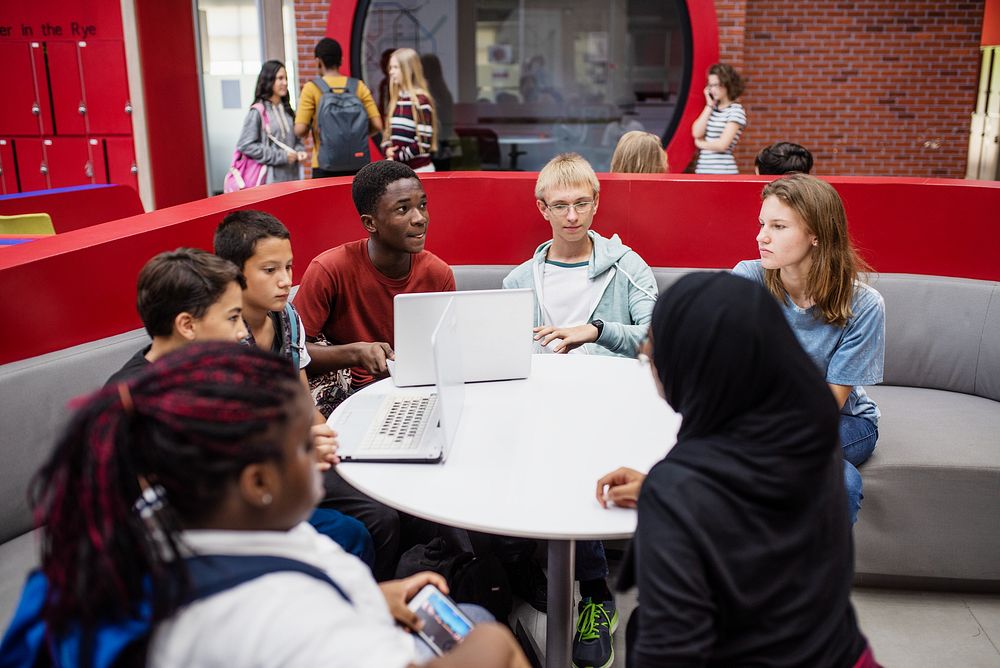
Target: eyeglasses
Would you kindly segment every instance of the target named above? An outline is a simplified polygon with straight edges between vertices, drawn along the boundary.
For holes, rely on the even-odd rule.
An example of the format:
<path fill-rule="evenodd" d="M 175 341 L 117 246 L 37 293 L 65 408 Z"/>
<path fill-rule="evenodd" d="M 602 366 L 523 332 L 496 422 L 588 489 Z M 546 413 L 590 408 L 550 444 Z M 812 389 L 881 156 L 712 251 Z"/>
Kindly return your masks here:
<path fill-rule="evenodd" d="M 577 202 L 573 204 L 558 204 L 550 205 L 545 203 L 546 209 L 556 216 L 561 217 L 567 216 L 571 206 L 577 214 L 586 214 L 591 211 L 595 203 L 593 200 Z"/>

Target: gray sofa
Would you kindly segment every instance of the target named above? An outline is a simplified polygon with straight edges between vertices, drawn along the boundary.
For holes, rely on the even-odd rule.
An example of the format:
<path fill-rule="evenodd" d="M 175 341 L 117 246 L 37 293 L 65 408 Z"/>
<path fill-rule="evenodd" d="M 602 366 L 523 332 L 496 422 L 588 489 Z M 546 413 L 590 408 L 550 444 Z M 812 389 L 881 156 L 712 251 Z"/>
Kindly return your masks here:
<path fill-rule="evenodd" d="M 863 469 L 865 497 L 856 530 L 856 570 L 859 583 L 1000 590 L 1000 531 L 996 530 L 1000 509 L 1000 283 L 902 274 L 886 274 L 872 280 L 885 297 L 887 312 L 885 384 L 868 389 L 883 411 L 878 448 Z M 45 458 L 67 417 L 66 401 L 96 388 L 148 340 L 143 331 L 135 331 L 0 367 L 0 455 L 5 463 L 0 469 L 0 629 L 7 624 L 24 577 L 38 557 L 26 495 L 31 476 Z M 454 267 L 459 289 L 499 288 L 510 266 L 480 265 Z M 653 269 L 661 291 L 690 269 Z"/>

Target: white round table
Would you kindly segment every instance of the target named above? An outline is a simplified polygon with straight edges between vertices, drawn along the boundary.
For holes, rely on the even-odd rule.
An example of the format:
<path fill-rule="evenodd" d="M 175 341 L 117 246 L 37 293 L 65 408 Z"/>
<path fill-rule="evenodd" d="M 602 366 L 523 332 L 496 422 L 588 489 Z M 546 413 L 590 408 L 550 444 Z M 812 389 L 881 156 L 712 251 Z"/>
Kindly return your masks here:
<path fill-rule="evenodd" d="M 530 378 L 523 380 L 466 384 L 464 408 L 453 448 L 443 465 L 342 462 L 337 471 L 357 489 L 396 509 L 450 526 L 496 534 L 549 540 L 546 663 L 551 666 L 569 666 L 574 620 L 572 615 L 574 540 L 627 538 L 635 531 L 636 511 L 614 507 L 603 510 L 594 497 L 597 478 L 622 465 L 645 471 L 666 454 L 675 441 L 680 419 L 658 395 L 649 371 L 633 359 L 573 354 L 569 355 L 533 355 Z M 388 378 L 364 389 L 357 394 L 386 394 L 397 390 Z"/>

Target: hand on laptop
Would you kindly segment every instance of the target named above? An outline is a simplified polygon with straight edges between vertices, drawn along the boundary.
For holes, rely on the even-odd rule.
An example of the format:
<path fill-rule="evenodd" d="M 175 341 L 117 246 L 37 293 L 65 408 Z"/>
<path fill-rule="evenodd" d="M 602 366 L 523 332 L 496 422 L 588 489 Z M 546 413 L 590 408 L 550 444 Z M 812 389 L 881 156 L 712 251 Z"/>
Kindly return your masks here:
<path fill-rule="evenodd" d="M 366 342 L 351 344 L 355 349 L 355 353 L 357 361 L 356 366 L 360 366 L 370 373 L 375 374 L 384 374 L 387 370 L 386 359 L 395 359 L 393 350 L 388 343 L 382 342 L 370 343 Z"/>
<path fill-rule="evenodd" d="M 611 501 L 617 506 L 635 509 L 641 486 L 647 475 L 630 468 L 622 467 L 604 476 L 597 482 L 596 495 L 598 501 L 602 507 L 607 508 L 607 502 Z"/>
<path fill-rule="evenodd" d="M 556 353 L 566 353 L 586 343 L 596 342 L 598 338 L 598 331 L 596 326 L 588 323 L 579 326 L 558 328 L 546 325 L 534 328 L 534 339 L 539 342 L 541 346 L 546 346 L 555 339 L 561 339 L 551 350 Z"/>
<path fill-rule="evenodd" d="M 320 471 L 326 471 L 340 462 L 340 458 L 337 455 L 338 444 L 335 431 L 325 423 L 313 425 L 311 429 L 311 435 L 317 460 L 317 466 Z"/>

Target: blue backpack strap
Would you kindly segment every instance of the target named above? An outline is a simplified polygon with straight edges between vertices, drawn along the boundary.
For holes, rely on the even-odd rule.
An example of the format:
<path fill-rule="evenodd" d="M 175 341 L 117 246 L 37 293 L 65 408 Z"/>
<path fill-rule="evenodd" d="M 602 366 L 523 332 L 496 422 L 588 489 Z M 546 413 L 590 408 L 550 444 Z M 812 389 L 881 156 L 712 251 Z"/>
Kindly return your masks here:
<path fill-rule="evenodd" d="M 289 348 L 294 369 L 298 371 L 300 367 L 301 350 L 299 346 L 300 331 L 299 330 L 299 319 L 295 310 L 291 302 L 286 302 L 284 310 L 285 318 L 288 322 L 289 342 Z"/>
<path fill-rule="evenodd" d="M 359 83 L 359 79 L 348 77 L 346 84 L 346 89 L 351 95 L 357 96 L 357 92 Z"/>
<path fill-rule="evenodd" d="M 328 584 L 349 604 L 354 604 L 345 591 L 322 570 L 309 564 L 294 559 L 265 555 L 200 555 L 186 558 L 185 562 L 191 579 L 192 591 L 183 599 L 183 605 L 206 598 L 262 576 L 276 572 L 298 572 L 312 577 Z"/>
<path fill-rule="evenodd" d="M 331 88 L 325 81 L 322 76 L 318 76 L 313 79 L 313 83 L 319 88 L 322 94 L 333 92 Z"/>

